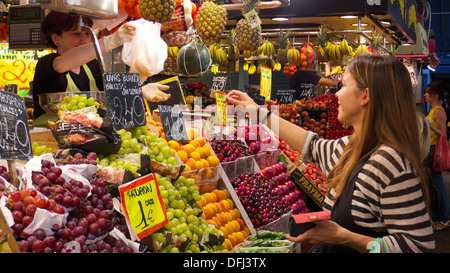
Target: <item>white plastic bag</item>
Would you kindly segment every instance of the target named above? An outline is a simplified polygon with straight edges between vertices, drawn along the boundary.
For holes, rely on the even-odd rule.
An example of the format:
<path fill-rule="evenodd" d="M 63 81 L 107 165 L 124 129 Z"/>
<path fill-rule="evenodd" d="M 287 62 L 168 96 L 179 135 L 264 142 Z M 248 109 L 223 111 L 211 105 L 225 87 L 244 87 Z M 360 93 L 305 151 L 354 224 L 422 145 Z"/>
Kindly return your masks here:
<path fill-rule="evenodd" d="M 164 63 L 168 55 L 168 48 L 166 43 L 162 39 L 160 35 L 161 28 L 161 24 L 142 19 L 140 19 L 132 22 L 136 25 L 136 34 L 133 38 L 132 41 L 123 45 L 122 56 L 124 63 L 130 66 L 130 73 L 139 73 L 141 77 L 150 77 L 161 72 L 164 68 Z"/>

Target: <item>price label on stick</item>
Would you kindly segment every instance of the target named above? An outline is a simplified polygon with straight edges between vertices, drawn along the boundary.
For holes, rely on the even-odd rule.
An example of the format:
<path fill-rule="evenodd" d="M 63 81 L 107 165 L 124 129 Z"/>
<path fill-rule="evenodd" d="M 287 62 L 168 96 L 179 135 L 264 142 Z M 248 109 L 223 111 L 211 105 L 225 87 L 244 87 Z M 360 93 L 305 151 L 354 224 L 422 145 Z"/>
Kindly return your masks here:
<path fill-rule="evenodd" d="M 264 97 L 266 101 L 269 101 L 271 98 L 272 75 L 272 71 L 270 68 L 266 67 L 261 67 L 260 86 L 260 95 Z"/>
<path fill-rule="evenodd" d="M 106 103 L 108 115 L 111 119 L 115 130 L 132 128 L 146 125 L 145 107 L 142 92 L 139 74 L 135 73 L 112 73 L 103 75 L 105 91 Z"/>
<path fill-rule="evenodd" d="M 180 108 L 166 105 L 160 105 L 158 106 L 165 136 L 167 140 L 184 141 L 188 140 L 187 134 L 183 118 L 183 114 Z"/>
<path fill-rule="evenodd" d="M 294 103 L 297 98 L 296 90 L 277 90 L 276 93 L 277 99 L 277 103 L 280 104 L 289 104 Z"/>
<path fill-rule="evenodd" d="M 227 103 L 225 102 L 226 94 L 222 92 L 217 92 L 216 90 L 215 94 L 216 98 L 216 104 L 217 108 L 216 115 L 216 124 L 219 124 L 220 120 L 223 126 L 226 126 L 227 122 Z"/>
<path fill-rule="evenodd" d="M 166 211 L 162 198 L 159 191 L 159 188 L 155 174 L 150 174 L 123 185 L 119 186 L 119 190 L 123 209 L 131 226 L 140 240 L 168 223 Z"/>
<path fill-rule="evenodd" d="M 17 160 L 21 160 L 28 161 L 33 155 L 30 139 L 26 109 L 26 105 L 24 99 L 18 95 L 6 92 L 0 91 L 0 159 Z"/>

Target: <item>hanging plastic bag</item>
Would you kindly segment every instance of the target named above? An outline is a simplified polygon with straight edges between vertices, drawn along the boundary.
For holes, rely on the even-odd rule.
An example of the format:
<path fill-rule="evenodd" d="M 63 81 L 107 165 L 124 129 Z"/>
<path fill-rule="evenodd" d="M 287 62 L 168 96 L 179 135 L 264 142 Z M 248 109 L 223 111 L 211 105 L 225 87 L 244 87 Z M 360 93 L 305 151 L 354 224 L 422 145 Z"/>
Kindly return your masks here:
<path fill-rule="evenodd" d="M 433 161 L 433 169 L 437 172 L 442 172 L 448 170 L 450 170 L 450 146 L 443 134 L 441 134 L 437 136 L 436 144 Z"/>
<path fill-rule="evenodd" d="M 132 22 L 136 25 L 136 34 L 133 38 L 132 41 L 123 45 L 122 56 L 124 63 L 130 66 L 130 73 L 139 73 L 141 77 L 150 77 L 161 72 L 164 68 L 164 63 L 168 56 L 168 48 L 166 43 L 162 39 L 160 35 L 161 28 L 161 24 L 142 19 L 140 19 Z"/>

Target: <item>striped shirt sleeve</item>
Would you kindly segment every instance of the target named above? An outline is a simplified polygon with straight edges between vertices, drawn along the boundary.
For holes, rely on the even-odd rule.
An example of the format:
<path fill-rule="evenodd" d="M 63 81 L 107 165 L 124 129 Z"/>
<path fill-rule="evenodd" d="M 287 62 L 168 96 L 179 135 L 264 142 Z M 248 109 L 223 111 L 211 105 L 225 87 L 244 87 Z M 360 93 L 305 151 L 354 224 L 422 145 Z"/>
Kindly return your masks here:
<path fill-rule="evenodd" d="M 419 180 L 409 162 L 395 150 L 387 146 L 383 146 L 373 154 L 357 176 L 356 185 L 352 202 L 352 215 L 357 225 L 390 235 L 383 237 L 389 251 L 394 253 L 429 252 L 433 250 L 435 246 L 429 215 L 426 209 Z M 305 136 L 304 147 L 306 158 L 317 163 L 322 170 L 327 174 L 336 163 L 348 141 L 347 137 L 337 140 L 324 140 L 312 135 Z M 332 197 L 335 193 L 332 188 L 323 203 L 323 209 L 330 212 L 334 204 Z"/>

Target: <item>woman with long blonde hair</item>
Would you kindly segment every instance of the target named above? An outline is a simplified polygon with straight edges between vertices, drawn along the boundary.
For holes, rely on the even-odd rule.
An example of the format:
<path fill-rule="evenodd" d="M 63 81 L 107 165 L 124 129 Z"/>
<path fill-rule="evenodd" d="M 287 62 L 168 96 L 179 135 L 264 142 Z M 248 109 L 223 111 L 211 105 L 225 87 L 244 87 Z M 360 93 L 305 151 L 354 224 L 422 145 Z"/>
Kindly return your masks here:
<path fill-rule="evenodd" d="M 261 107 L 259 110 L 270 127 L 278 125 L 280 137 L 297 150 L 301 150 L 303 160 L 316 162 L 327 176 L 327 185 L 330 189 L 323 203 L 323 209 L 331 214 L 331 220 L 318 221 L 315 227 L 296 237 L 287 237 L 293 241 L 324 245 L 325 252 L 429 252 L 434 249 L 435 243 L 427 206 L 428 199 L 426 180 L 422 167 L 422 152 L 413 91 L 409 74 L 401 62 L 390 56 L 365 55 L 356 57 L 348 63 L 342 81 L 343 86 L 336 94 L 339 105 L 338 120 L 354 129 L 353 135 L 336 140 L 321 139 L 317 135 L 278 117 Z M 227 103 L 249 107 L 259 107 L 244 93 L 233 90 L 227 96 Z"/>

